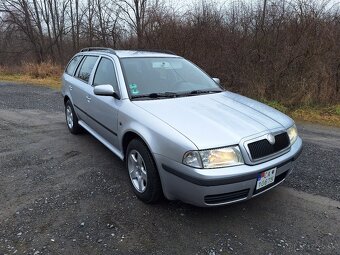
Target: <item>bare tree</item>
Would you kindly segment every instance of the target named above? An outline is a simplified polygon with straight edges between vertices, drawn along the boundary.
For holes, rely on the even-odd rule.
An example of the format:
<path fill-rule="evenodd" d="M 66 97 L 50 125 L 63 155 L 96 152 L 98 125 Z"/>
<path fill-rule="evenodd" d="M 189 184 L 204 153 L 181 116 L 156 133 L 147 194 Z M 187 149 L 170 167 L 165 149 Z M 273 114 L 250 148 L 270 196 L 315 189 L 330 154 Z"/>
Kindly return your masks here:
<path fill-rule="evenodd" d="M 335 103 L 340 101 L 340 22 L 340 6 L 328 0 L 272 0 L 250 1 L 245 0 L 229 1 L 220 4 L 207 0 L 191 1 L 187 7 L 178 10 L 177 6 L 163 0 L 0 0 L 0 63 L 8 62 L 19 63 L 23 60 L 30 59 L 40 62 L 50 59 L 62 64 L 82 47 L 98 45 L 119 48 L 150 48 L 169 49 L 196 62 L 212 75 L 219 76 L 228 89 L 240 92 L 252 97 L 283 101 L 288 104 L 321 103 Z"/>
<path fill-rule="evenodd" d="M 137 37 L 137 48 L 142 48 L 144 47 L 144 43 L 143 41 L 145 32 L 145 28 L 147 21 L 147 10 L 148 4 L 150 0 L 121 0 L 116 4 L 118 4 L 122 11 L 125 15 L 126 16 L 121 18 L 130 26 L 130 28 L 136 33 Z"/>
<path fill-rule="evenodd" d="M 37 25 L 34 19 L 34 12 L 29 4 L 27 0 L 16 0 L 12 1 L 6 0 L 2 0 L 0 9 L 4 15 L 3 22 L 9 24 L 15 25 L 21 32 L 25 34 L 27 41 L 31 44 L 36 60 L 40 62 L 44 60 L 43 50 L 43 46 L 39 37 L 39 33 L 37 29 L 36 30 Z"/>

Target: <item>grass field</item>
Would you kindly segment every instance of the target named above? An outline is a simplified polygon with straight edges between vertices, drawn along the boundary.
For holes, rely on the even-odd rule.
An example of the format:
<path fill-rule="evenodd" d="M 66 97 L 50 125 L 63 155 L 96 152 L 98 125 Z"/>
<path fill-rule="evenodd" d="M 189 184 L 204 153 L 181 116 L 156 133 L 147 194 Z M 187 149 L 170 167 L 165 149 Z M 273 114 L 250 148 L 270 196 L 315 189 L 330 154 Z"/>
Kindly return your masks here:
<path fill-rule="evenodd" d="M 287 106 L 282 103 L 275 101 L 271 101 L 263 99 L 261 101 L 285 113 L 290 116 L 297 121 L 303 121 L 338 127 L 340 127 L 340 104 L 327 106 Z M 62 72 L 60 68 L 56 68 L 51 65 L 45 65 L 41 67 L 37 65 L 31 67 L 29 63 L 24 70 L 26 71 L 19 73 L 12 73 L 5 69 L 0 67 L 0 81 L 13 82 L 17 83 L 30 84 L 45 86 L 55 89 L 59 90 L 61 88 L 61 84 L 60 77 Z"/>
<path fill-rule="evenodd" d="M 340 104 L 325 106 L 320 106 L 322 105 L 316 106 L 317 105 L 311 106 L 304 106 L 288 107 L 279 102 L 275 101 L 261 100 L 265 103 L 285 113 L 290 116 L 295 120 L 315 123 L 332 126 L 340 127 Z"/>
<path fill-rule="evenodd" d="M 30 62 L 24 63 L 20 66 L 0 66 L 0 81 L 3 81 L 19 83 L 32 84 L 46 86 L 55 89 L 61 89 L 61 83 L 60 78 L 62 74 L 63 70 L 60 65 L 56 65 L 50 61 L 39 64 L 31 63 Z"/>
<path fill-rule="evenodd" d="M 23 74 L 11 74 L 13 75 L 5 74 L 1 74 L 0 72 L 0 81 L 12 82 L 16 83 L 31 84 L 45 86 L 55 89 L 59 89 L 61 88 L 61 84 L 60 77 L 55 77 L 37 78 L 33 78 L 29 75 Z"/>

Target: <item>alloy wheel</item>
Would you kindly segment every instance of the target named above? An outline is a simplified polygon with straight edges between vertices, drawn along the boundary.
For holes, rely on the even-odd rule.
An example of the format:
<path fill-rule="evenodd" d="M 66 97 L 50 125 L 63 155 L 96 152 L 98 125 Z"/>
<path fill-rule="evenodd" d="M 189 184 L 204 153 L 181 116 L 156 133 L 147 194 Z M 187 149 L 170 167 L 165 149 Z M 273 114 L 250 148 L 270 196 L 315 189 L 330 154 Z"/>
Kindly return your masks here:
<path fill-rule="evenodd" d="M 66 109 L 66 119 L 68 127 L 71 129 L 73 128 L 73 115 L 71 107 L 68 105 Z"/>
<path fill-rule="evenodd" d="M 134 187 L 139 193 L 143 193 L 146 189 L 147 185 L 147 173 L 144 161 L 140 153 L 136 150 L 131 150 L 128 156 L 128 168 L 130 179 Z"/>

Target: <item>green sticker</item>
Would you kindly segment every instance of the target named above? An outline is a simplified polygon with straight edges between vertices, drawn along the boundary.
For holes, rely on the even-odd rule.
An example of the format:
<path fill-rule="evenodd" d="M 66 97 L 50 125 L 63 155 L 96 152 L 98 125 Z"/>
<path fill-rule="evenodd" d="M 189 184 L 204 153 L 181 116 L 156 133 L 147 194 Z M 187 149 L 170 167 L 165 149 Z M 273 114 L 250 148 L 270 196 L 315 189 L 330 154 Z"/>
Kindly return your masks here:
<path fill-rule="evenodd" d="M 133 84 L 129 84 L 130 89 L 132 94 L 135 95 L 139 94 L 139 92 L 137 88 L 137 84 L 131 83 Z"/>

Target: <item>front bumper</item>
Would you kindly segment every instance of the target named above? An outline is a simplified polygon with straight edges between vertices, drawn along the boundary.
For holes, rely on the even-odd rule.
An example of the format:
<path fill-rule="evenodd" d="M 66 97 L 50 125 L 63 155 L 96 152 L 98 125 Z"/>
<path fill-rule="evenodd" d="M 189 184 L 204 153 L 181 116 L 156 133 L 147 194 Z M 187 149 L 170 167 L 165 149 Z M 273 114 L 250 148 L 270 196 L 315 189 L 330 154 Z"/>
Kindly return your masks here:
<path fill-rule="evenodd" d="M 179 200 L 193 205 L 206 207 L 227 204 L 249 199 L 262 193 L 278 185 L 291 173 L 293 165 L 293 161 L 297 159 L 302 150 L 302 141 L 299 137 L 287 153 L 269 161 L 256 165 L 243 165 L 223 168 L 211 169 L 197 169 L 189 167 L 158 154 L 154 155 L 159 171 L 162 183 L 164 195 L 171 200 Z M 271 168 L 276 168 L 276 175 L 274 183 L 266 187 L 262 190 L 256 191 L 255 189 L 258 174 Z"/>

